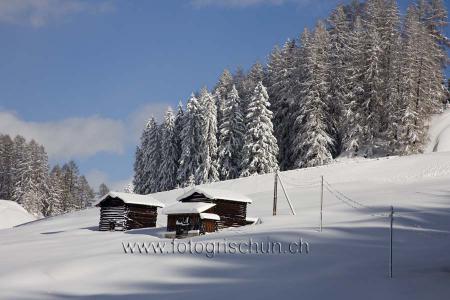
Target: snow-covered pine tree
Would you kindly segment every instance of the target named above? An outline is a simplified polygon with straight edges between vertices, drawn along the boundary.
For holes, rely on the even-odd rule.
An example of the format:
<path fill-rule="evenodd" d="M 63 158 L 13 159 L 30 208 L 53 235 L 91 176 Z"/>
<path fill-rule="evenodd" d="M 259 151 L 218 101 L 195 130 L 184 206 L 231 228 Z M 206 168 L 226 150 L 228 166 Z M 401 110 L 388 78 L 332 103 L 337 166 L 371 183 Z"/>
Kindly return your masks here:
<path fill-rule="evenodd" d="M 132 183 L 128 183 L 130 184 L 126 185 L 123 191 L 126 193 L 133 194 L 134 192 L 134 187 Z"/>
<path fill-rule="evenodd" d="M 246 96 L 245 91 L 246 93 L 245 84 L 246 74 L 241 66 L 238 66 L 236 70 L 233 74 L 233 83 L 235 86 L 241 99 L 243 99 L 244 96 Z"/>
<path fill-rule="evenodd" d="M 90 186 L 86 178 L 82 175 L 82 176 L 78 177 L 76 188 L 76 198 L 78 202 L 78 206 L 82 209 L 89 207 L 91 207 L 94 201 L 95 197 L 95 193 L 93 189 Z"/>
<path fill-rule="evenodd" d="M 142 149 L 144 165 L 144 170 L 143 174 L 144 178 L 143 190 L 144 194 L 148 194 L 157 192 L 160 190 L 159 181 L 159 175 L 161 160 L 160 128 L 156 122 L 153 116 L 149 121 L 146 128 L 145 147 Z"/>
<path fill-rule="evenodd" d="M 182 134 L 184 126 L 184 112 L 182 102 L 180 101 L 178 105 L 177 112 L 175 118 L 174 139 L 174 143 L 176 151 L 175 158 L 176 156 L 177 164 L 177 171 L 176 182 L 177 182 L 176 186 L 180 186 L 180 182 L 178 180 L 178 171 L 182 150 Z"/>
<path fill-rule="evenodd" d="M 264 67 L 258 60 L 250 69 L 243 82 L 243 92 L 238 91 L 241 98 L 241 104 L 243 111 L 246 111 L 248 105 L 251 100 L 255 88 L 259 82 L 265 83 L 266 77 L 264 71 Z"/>
<path fill-rule="evenodd" d="M 353 81 L 349 77 L 348 69 L 350 68 L 351 57 L 355 54 L 350 47 L 350 25 L 343 6 L 338 6 L 333 12 L 329 19 L 330 29 L 330 46 L 329 50 L 330 72 L 330 87 L 329 92 L 330 96 L 329 107 L 329 113 L 332 118 L 329 121 L 330 133 L 335 142 L 333 152 L 336 155 L 342 151 L 342 139 L 345 129 L 342 125 L 344 124 L 343 119 L 344 106 L 347 100 L 350 86 Z"/>
<path fill-rule="evenodd" d="M 376 5 L 375 0 L 372 0 L 367 2 L 367 11 L 368 17 L 366 21 L 365 50 L 365 64 L 364 87 L 365 92 L 364 96 L 363 111 L 362 109 L 364 123 L 362 124 L 364 132 L 364 144 L 368 147 L 368 151 L 367 155 L 371 156 L 375 140 L 383 126 L 382 126 L 380 118 L 380 112 L 383 108 L 383 80 L 382 76 L 383 72 L 382 66 L 383 62 L 381 43 L 381 38 L 377 28 L 376 16 L 373 16 L 379 8 Z"/>
<path fill-rule="evenodd" d="M 202 129 L 202 109 L 196 96 L 192 94 L 186 105 L 186 110 L 183 117 L 183 128 L 181 134 L 181 142 L 182 152 L 181 152 L 177 177 L 179 185 L 183 187 L 189 185 L 191 176 L 195 177 L 196 171 L 200 163 L 200 158 L 199 149 L 201 141 Z"/>
<path fill-rule="evenodd" d="M 147 148 L 149 132 L 151 128 L 151 123 L 149 119 L 141 135 L 140 140 L 140 145 L 136 147 L 134 167 L 134 179 L 133 177 L 134 192 L 137 194 L 146 194 L 146 185 L 145 187 L 146 181 L 145 173 L 146 157 L 144 156 L 145 150 Z"/>
<path fill-rule="evenodd" d="M 219 129 L 221 127 L 224 111 L 224 106 L 227 96 L 231 89 L 233 85 L 233 77 L 231 73 L 226 69 L 225 69 L 220 77 L 219 81 L 214 89 L 214 92 L 213 92 L 216 103 L 217 113 L 217 125 Z M 220 139 L 220 131 L 218 131 L 217 139 Z"/>
<path fill-rule="evenodd" d="M 356 155 L 363 144 L 364 138 L 364 131 L 363 126 L 365 122 L 363 106 L 364 98 L 365 50 L 364 41 L 365 37 L 361 19 L 358 15 L 353 25 L 353 29 L 349 37 L 349 42 L 348 46 L 352 54 L 349 59 L 349 64 L 346 70 L 348 81 L 347 95 L 346 95 L 344 103 L 343 122 L 343 151 L 347 152 L 351 155 Z"/>
<path fill-rule="evenodd" d="M 300 61 L 301 56 L 295 40 L 289 40 L 284 44 L 283 49 L 275 48 L 269 59 L 267 80 L 268 84 L 268 92 L 272 110 L 274 114 L 273 122 L 275 135 L 278 141 L 280 169 L 285 170 L 292 167 L 291 156 L 291 144 L 292 146 L 291 136 L 293 121 L 293 115 L 295 115 L 295 109 L 300 101 L 299 94 L 302 71 Z"/>
<path fill-rule="evenodd" d="M 13 195 L 14 187 L 13 175 L 14 157 L 14 143 L 9 135 L 0 135 L 0 199 L 11 200 Z"/>
<path fill-rule="evenodd" d="M 246 129 L 244 137 L 243 156 L 243 163 L 241 169 L 241 177 L 251 176 L 273 172 L 278 169 L 278 161 L 277 163 L 278 149 L 277 142 L 274 133 L 272 121 L 273 115 L 269 108 L 270 107 L 269 96 L 261 81 L 256 86 L 247 108 L 246 117 Z"/>
<path fill-rule="evenodd" d="M 448 54 L 448 50 L 450 47 L 450 41 L 445 34 L 445 28 L 448 24 L 447 20 L 448 16 L 447 10 L 442 0 L 431 0 L 427 1 L 421 1 L 418 3 L 425 2 L 423 11 L 419 11 L 421 23 L 424 25 L 434 42 L 429 44 L 427 48 L 428 54 L 427 60 L 430 62 L 430 70 L 435 70 L 428 73 L 430 85 L 427 94 L 437 102 L 440 101 L 445 102 L 446 97 L 444 84 L 445 78 L 443 71 L 447 66 L 449 61 Z M 440 107 L 434 105 L 433 101 L 427 101 L 425 102 L 431 105 L 427 108 L 433 112 L 438 112 Z"/>
<path fill-rule="evenodd" d="M 76 197 L 78 177 L 79 177 L 79 171 L 78 167 L 74 161 L 70 161 L 62 166 L 63 190 L 63 194 L 62 209 L 64 213 L 74 211 L 83 208 L 79 206 L 79 201 Z"/>
<path fill-rule="evenodd" d="M 402 119 L 399 136 L 400 152 L 404 154 L 417 153 L 421 152 L 426 139 L 426 122 L 430 116 L 440 104 L 440 100 L 439 96 L 436 98 L 434 93 L 430 89 L 433 85 L 439 89 L 440 85 L 435 83 L 436 78 L 432 75 L 439 69 L 439 58 L 433 55 L 433 48 L 438 46 L 424 23 L 421 22 L 420 13 L 415 6 L 411 5 L 408 9 L 405 21 L 404 30 L 404 57 L 403 62 L 405 71 L 402 77 L 402 85 L 403 89 L 401 105 Z"/>
<path fill-rule="evenodd" d="M 396 0 L 385 0 L 382 12 L 382 18 L 383 22 L 381 26 L 380 35 L 382 42 L 381 46 L 383 54 L 382 67 L 383 71 L 382 75 L 383 81 L 383 108 L 380 113 L 381 125 L 381 135 L 387 143 L 388 151 L 394 152 L 396 147 L 396 134 L 398 130 L 398 123 L 401 117 L 399 107 L 401 87 L 400 77 L 402 73 L 402 65 L 401 61 L 402 57 L 401 49 L 400 26 L 401 25 L 398 6 Z"/>
<path fill-rule="evenodd" d="M 13 172 L 14 184 L 14 189 L 12 197 L 12 200 L 20 204 L 22 204 L 25 200 L 25 195 L 31 187 L 33 188 L 31 179 L 32 175 L 31 159 L 31 155 L 30 150 L 25 139 L 21 136 L 16 136 L 14 139 L 14 164 L 12 172 Z"/>
<path fill-rule="evenodd" d="M 56 164 L 52 169 L 50 173 L 49 205 L 47 213 L 43 216 L 52 216 L 59 215 L 64 213 L 63 206 L 64 197 L 63 192 L 64 194 L 63 186 L 64 184 L 62 171 L 60 166 Z"/>
<path fill-rule="evenodd" d="M 160 190 L 165 191 L 170 190 L 175 188 L 177 184 L 177 180 L 178 160 L 179 160 L 175 134 L 175 117 L 171 108 L 169 107 L 165 115 L 163 125 L 162 123 L 161 142 L 161 162 L 159 174 L 160 174 Z"/>
<path fill-rule="evenodd" d="M 330 98 L 329 89 L 330 85 L 329 70 L 329 35 L 323 22 L 318 22 L 313 36 L 309 41 L 305 42 L 303 54 L 305 57 L 303 68 L 305 72 L 305 76 L 303 84 L 303 103 L 301 104 L 299 116 L 296 119 L 296 128 L 299 129 L 293 142 L 293 149 L 295 157 L 295 165 L 298 167 L 311 167 L 326 164 L 332 160 L 333 139 L 330 135 L 329 122 L 331 118 L 329 114 L 329 102 Z"/>
<path fill-rule="evenodd" d="M 217 110 L 213 96 L 208 91 L 206 87 L 201 89 L 200 94 L 199 103 L 201 107 L 201 129 L 199 151 L 200 162 L 195 174 L 197 184 L 214 182 L 219 180 L 217 153 L 218 150 L 217 145 Z"/>
<path fill-rule="evenodd" d="M 240 168 L 242 164 L 242 149 L 244 141 L 244 137 L 245 125 L 240 104 L 241 99 L 240 99 L 236 88 L 233 84 L 231 91 L 228 93 L 224 107 L 223 121 L 220 130 L 220 137 L 218 155 L 220 170 L 220 178 L 223 180 L 238 178 L 240 174 Z"/>
<path fill-rule="evenodd" d="M 43 146 L 38 144 L 33 139 L 29 145 L 32 156 L 31 154 L 32 161 L 31 161 L 33 176 L 32 174 L 32 179 L 34 183 L 34 189 L 33 193 L 35 194 L 34 205 L 36 208 L 36 215 L 44 215 L 48 213 L 49 201 L 49 172 L 48 157 Z"/>

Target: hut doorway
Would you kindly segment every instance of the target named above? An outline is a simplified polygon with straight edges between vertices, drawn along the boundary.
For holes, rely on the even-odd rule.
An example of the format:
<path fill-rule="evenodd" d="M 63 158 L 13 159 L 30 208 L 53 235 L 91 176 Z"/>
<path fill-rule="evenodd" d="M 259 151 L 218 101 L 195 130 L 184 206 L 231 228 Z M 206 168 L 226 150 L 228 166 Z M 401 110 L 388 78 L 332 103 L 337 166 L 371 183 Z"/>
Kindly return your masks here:
<path fill-rule="evenodd" d="M 110 222 L 109 225 L 109 231 L 115 231 L 116 223 L 114 222 Z"/>

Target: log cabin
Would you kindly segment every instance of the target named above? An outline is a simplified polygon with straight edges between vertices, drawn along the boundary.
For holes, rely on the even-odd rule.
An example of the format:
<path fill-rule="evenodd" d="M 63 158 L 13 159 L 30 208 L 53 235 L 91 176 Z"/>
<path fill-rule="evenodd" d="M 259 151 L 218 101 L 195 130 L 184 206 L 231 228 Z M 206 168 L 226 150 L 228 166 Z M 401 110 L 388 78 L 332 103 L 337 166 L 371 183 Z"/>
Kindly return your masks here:
<path fill-rule="evenodd" d="M 217 220 L 217 229 L 223 229 L 221 228 L 243 226 L 252 223 L 247 218 L 247 205 L 253 201 L 247 196 L 232 191 L 202 187 L 194 187 L 176 199 L 182 203 L 194 203 L 198 202 L 216 204 L 207 210 L 208 212 L 219 216 L 221 220 Z"/>
<path fill-rule="evenodd" d="M 216 205 L 212 203 L 195 202 L 191 203 L 177 203 L 167 207 L 162 210 L 162 213 L 168 215 L 167 224 L 167 232 L 165 235 L 166 238 L 180 238 L 194 236 L 211 232 L 217 231 L 220 218 L 217 214 L 212 213 L 212 208 Z"/>
<path fill-rule="evenodd" d="M 102 198 L 96 206 L 100 208 L 100 214 L 99 231 L 123 231 L 142 228 L 155 227 L 157 218 L 157 207 L 161 208 L 165 205 L 148 195 L 141 195 L 128 193 L 110 192 Z"/>

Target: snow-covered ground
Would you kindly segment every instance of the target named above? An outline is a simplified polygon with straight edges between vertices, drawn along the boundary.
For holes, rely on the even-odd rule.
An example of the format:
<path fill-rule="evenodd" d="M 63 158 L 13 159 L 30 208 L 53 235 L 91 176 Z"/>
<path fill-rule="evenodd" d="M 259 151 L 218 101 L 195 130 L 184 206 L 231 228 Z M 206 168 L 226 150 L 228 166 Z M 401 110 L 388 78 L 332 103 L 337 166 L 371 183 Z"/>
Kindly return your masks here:
<path fill-rule="evenodd" d="M 297 213 L 293 217 L 280 189 L 279 198 L 279 216 L 272 217 L 273 175 L 268 175 L 217 183 L 212 186 L 246 194 L 254 200 L 249 209 L 249 215 L 261 217 L 262 224 L 227 230 L 192 239 L 196 241 L 247 241 L 250 237 L 255 241 L 268 239 L 285 243 L 298 241 L 299 237 L 310 243 L 310 253 L 273 255 L 251 254 L 221 254 L 209 259 L 203 254 L 172 254 L 158 255 L 123 254 L 122 241 L 148 242 L 165 240 L 161 238 L 164 227 L 126 232 L 96 232 L 99 213 L 97 208 L 38 221 L 18 227 L 0 231 L 0 299 L 231 299 L 271 299 L 275 298 L 334 299 L 445 299 L 450 293 L 450 255 L 450 151 L 405 157 L 393 157 L 384 159 L 347 161 L 327 166 L 280 173 Z M 390 205 L 394 205 L 396 212 L 394 238 L 394 279 L 388 279 L 389 242 L 388 219 L 382 215 L 388 211 Z M 320 179 L 322 174 L 340 200 L 325 188 L 324 211 L 324 231 L 319 233 Z M 173 203 L 182 190 L 155 194 L 157 199 L 165 203 Z M 339 192 L 363 204 L 346 205 Z M 165 224 L 164 216 L 159 216 L 159 227 Z"/>
<path fill-rule="evenodd" d="M 444 113 L 437 115 L 433 117 L 430 123 L 429 138 L 430 139 L 428 145 L 425 150 L 425 152 L 439 152 L 450 151 L 450 109 L 447 109 Z"/>
<path fill-rule="evenodd" d="M 292 216 L 281 189 L 279 190 L 278 215 L 272 217 L 273 174 L 216 183 L 211 187 L 243 193 L 253 199 L 247 215 L 261 218 L 262 224 L 226 230 L 204 236 L 193 238 L 193 242 L 232 241 L 280 241 L 284 246 L 301 238 L 310 244 L 310 254 L 220 254 L 208 259 L 205 254 L 123 254 L 122 242 L 135 242 L 170 241 L 162 238 L 166 216 L 159 215 L 157 228 L 123 232 L 97 232 L 99 212 L 96 208 L 33 222 L 10 229 L 0 230 L 0 299 L 244 299 L 422 299 L 447 299 L 450 292 L 450 176 L 450 148 L 450 111 L 433 119 L 427 155 L 373 159 L 345 159 L 327 166 L 279 173 L 298 215 Z M 5 216 L 5 212 L 25 212 L 13 203 L 0 201 L 0 227 L 31 221 L 14 214 L 12 224 Z M 391 205 L 395 207 L 393 264 L 394 278 L 388 278 L 389 246 L 389 219 L 385 216 Z M 156 199 L 166 204 L 174 203 L 183 190 L 154 194 Z M 324 229 L 319 233 L 321 175 L 325 178 L 324 201 Z"/>
<path fill-rule="evenodd" d="M 0 200 L 0 229 L 10 228 L 24 223 L 30 222 L 35 220 L 36 218 L 28 213 L 24 208 L 15 202 L 6 200 Z"/>

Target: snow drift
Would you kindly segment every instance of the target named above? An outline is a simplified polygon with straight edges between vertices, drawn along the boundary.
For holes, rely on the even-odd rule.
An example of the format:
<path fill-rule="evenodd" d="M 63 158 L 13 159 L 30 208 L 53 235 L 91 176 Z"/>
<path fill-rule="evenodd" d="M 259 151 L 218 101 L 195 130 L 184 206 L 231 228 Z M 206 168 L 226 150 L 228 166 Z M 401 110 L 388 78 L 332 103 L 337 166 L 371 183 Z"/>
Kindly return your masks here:
<path fill-rule="evenodd" d="M 434 116 L 431 121 L 430 128 L 428 134 L 429 138 L 429 142 L 425 150 L 426 153 L 435 152 L 441 152 L 450 151 L 450 109 L 447 109 L 444 113 Z"/>
<path fill-rule="evenodd" d="M 0 229 L 10 228 L 24 223 L 30 222 L 35 220 L 36 218 L 30 214 L 21 206 L 15 202 L 6 200 L 0 200 Z"/>

